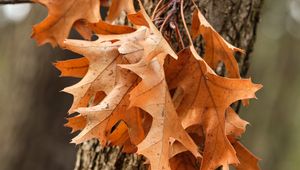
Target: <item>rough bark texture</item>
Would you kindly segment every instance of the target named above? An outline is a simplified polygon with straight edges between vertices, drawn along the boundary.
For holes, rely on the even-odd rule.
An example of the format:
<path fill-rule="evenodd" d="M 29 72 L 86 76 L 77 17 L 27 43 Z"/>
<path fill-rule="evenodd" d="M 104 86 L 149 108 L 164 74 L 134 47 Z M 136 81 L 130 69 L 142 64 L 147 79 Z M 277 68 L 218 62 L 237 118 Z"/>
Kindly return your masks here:
<path fill-rule="evenodd" d="M 79 149 L 77 155 L 77 159 L 76 163 L 75 170 L 145 170 L 145 167 L 143 165 L 143 158 L 135 154 L 123 154 L 120 149 L 119 147 L 104 147 L 100 146 L 98 141 L 96 140 L 91 140 L 82 144 Z"/>
<path fill-rule="evenodd" d="M 234 45 L 245 50 L 245 55 L 237 55 L 236 57 L 239 63 L 242 78 L 246 76 L 249 68 L 249 59 L 253 50 L 253 45 L 255 40 L 257 23 L 259 22 L 259 14 L 263 0 L 197 0 L 196 2 L 207 19 L 224 38 Z M 142 158 L 131 154 L 122 154 L 118 148 L 106 147 L 104 148 L 100 146 L 96 140 L 92 140 L 84 143 L 79 147 L 75 170 L 141 170 L 145 169 Z M 145 0 L 144 3 L 149 13 L 153 9 L 155 4 L 157 4 L 157 0 Z M 193 9 L 190 1 L 185 7 L 185 13 L 191 14 Z M 190 19 L 188 15 L 186 15 L 187 22 L 190 23 Z M 239 104 L 236 107 L 238 111 Z"/>

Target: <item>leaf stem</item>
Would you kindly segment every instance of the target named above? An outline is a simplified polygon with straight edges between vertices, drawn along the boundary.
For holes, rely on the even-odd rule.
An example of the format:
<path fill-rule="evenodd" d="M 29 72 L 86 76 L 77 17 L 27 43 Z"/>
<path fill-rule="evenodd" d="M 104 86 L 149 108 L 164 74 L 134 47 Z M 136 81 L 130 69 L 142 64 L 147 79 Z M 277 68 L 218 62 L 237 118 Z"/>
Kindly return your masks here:
<path fill-rule="evenodd" d="M 151 17 L 152 21 L 153 20 L 157 11 L 159 7 L 163 1 L 164 0 L 160 0 L 157 5 L 156 5 Z"/>
<path fill-rule="evenodd" d="M 184 0 L 181 0 L 180 5 L 180 9 L 182 21 L 187 35 L 191 46 L 193 46 L 193 42 L 188 29 L 185 19 L 183 9 Z"/>
<path fill-rule="evenodd" d="M 162 32 L 164 27 L 167 22 L 171 17 L 173 14 L 174 13 L 170 13 L 170 15 L 169 13 L 163 22 L 160 28 L 160 32 Z"/>
<path fill-rule="evenodd" d="M 157 9 L 156 13 L 154 17 L 155 18 L 160 16 L 165 13 L 168 8 L 170 8 L 170 7 L 173 3 L 173 1 L 174 0 L 170 1 L 163 5 L 161 8 Z"/>
<path fill-rule="evenodd" d="M 178 25 L 175 21 L 174 25 L 175 25 L 176 36 L 178 40 L 179 38 L 180 46 L 181 44 L 181 49 L 184 49 L 185 47 L 183 40 L 178 27 Z"/>

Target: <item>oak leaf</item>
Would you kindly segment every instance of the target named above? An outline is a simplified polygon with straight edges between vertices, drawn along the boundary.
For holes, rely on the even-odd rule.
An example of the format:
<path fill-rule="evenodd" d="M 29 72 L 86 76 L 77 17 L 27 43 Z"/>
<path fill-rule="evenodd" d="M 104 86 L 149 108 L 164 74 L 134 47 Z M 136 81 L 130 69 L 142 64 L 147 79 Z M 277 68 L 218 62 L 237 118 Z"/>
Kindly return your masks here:
<path fill-rule="evenodd" d="M 130 33 L 135 31 L 137 30 L 133 28 L 128 26 L 120 25 L 114 25 L 107 23 L 103 21 L 100 21 L 97 23 L 90 24 L 91 30 L 97 34 L 107 35 L 108 34 L 121 34 Z"/>
<path fill-rule="evenodd" d="M 120 15 L 122 11 L 126 12 L 128 14 L 135 13 L 135 9 L 134 7 L 133 0 L 112 0 L 112 1 L 106 21 L 111 22 L 113 22 Z"/>
<path fill-rule="evenodd" d="M 55 63 L 54 62 L 54 66 L 61 72 L 61 77 L 69 77 L 80 78 L 84 77 L 88 70 L 89 64 L 89 62 L 87 58 L 85 57 L 81 57 L 83 58 L 64 60 L 66 61 L 59 61 Z"/>
<path fill-rule="evenodd" d="M 94 33 L 97 34 L 107 35 L 110 34 L 122 34 L 134 32 L 137 29 L 128 26 L 120 25 L 113 25 L 104 21 L 100 20 L 99 22 L 95 23 L 89 23 L 83 20 L 78 20 L 80 21 L 75 22 L 74 27 L 80 34 L 83 38 L 87 40 L 91 40 L 91 38 Z"/>
<path fill-rule="evenodd" d="M 170 165 L 172 170 L 197 170 L 199 169 L 199 165 L 197 161 L 194 157 L 190 152 L 183 152 L 179 154 L 178 154 L 170 159 Z"/>
<path fill-rule="evenodd" d="M 231 135 L 235 137 L 236 138 L 241 136 L 246 130 L 247 123 L 248 124 L 250 124 L 246 121 L 241 119 L 237 113 L 230 107 L 226 109 L 225 116 L 225 131 L 226 135 Z"/>
<path fill-rule="evenodd" d="M 235 166 L 237 170 L 258 170 L 260 169 L 258 163 L 259 159 L 255 156 L 239 142 L 237 140 L 233 145 L 237 153 L 237 157 L 239 158 L 240 164 L 239 164 Z"/>
<path fill-rule="evenodd" d="M 182 51 L 178 61 L 173 60 L 174 63 L 169 64 L 170 69 L 174 68 L 176 70 L 167 72 L 169 79 L 169 87 L 172 89 L 179 87 L 183 90 L 183 96 L 179 106 L 178 106 L 177 111 L 182 120 L 183 127 L 187 128 L 188 127 L 199 123 L 202 126 L 205 133 L 205 145 L 203 157 L 201 165 L 201 169 L 205 170 L 208 169 L 215 169 L 220 166 L 226 167 L 230 164 L 238 164 L 239 162 L 235 151 L 226 136 L 225 129 L 225 110 L 234 102 L 241 99 L 246 99 L 255 97 L 254 93 L 261 88 L 261 85 L 254 84 L 248 79 L 231 79 L 218 76 L 213 71 L 206 63 L 206 62 L 199 57 L 195 50 L 191 47 Z"/>
<path fill-rule="evenodd" d="M 94 137 L 100 138 L 105 144 L 107 136 L 105 130 L 110 116 L 118 107 L 120 103 L 126 95 L 128 91 L 135 82 L 137 77 L 128 71 L 119 68 L 117 65 L 123 63 L 133 62 L 142 53 L 136 48 L 138 54 L 132 53 L 127 58 L 118 51 L 121 46 L 117 43 L 113 43 L 99 39 L 99 40 L 93 42 L 77 40 L 69 40 L 65 41 L 66 48 L 86 56 L 89 60 L 89 68 L 87 73 L 80 82 L 70 87 L 63 89 L 74 96 L 74 101 L 70 111 L 72 114 L 75 110 L 81 113 L 81 115 L 86 117 L 87 121 L 86 127 L 82 131 L 77 137 L 72 140 L 76 143 L 78 143 Z M 90 99 L 99 91 L 103 91 L 107 95 L 97 106 L 87 107 Z M 143 30 L 139 30 L 131 35 L 143 36 Z M 127 39 L 122 41 L 127 41 Z M 129 35 L 125 36 L 125 38 Z"/>
<path fill-rule="evenodd" d="M 205 50 L 204 59 L 209 66 L 213 69 L 215 70 L 219 64 L 220 62 L 224 62 L 226 69 L 228 77 L 235 78 L 240 78 L 240 74 L 238 64 L 234 56 L 234 52 L 238 51 L 243 53 L 243 50 L 240 49 L 235 47 L 222 38 L 207 21 L 200 11 L 199 9 L 196 9 L 193 14 L 192 21 L 191 34 L 194 39 L 201 34 L 203 36 L 205 43 Z"/>
<path fill-rule="evenodd" d="M 77 115 L 79 116 L 70 117 L 72 118 L 67 118 L 67 122 L 68 121 L 64 126 L 72 128 L 72 132 L 70 133 L 73 133 L 79 130 L 85 129 L 83 128 L 85 127 L 87 123 L 86 123 L 87 121 L 85 117 L 81 115 Z"/>
<path fill-rule="evenodd" d="M 34 26 L 32 36 L 36 40 L 39 45 L 42 45 L 49 42 L 52 46 L 56 46 L 58 44 L 63 47 L 63 42 L 67 37 L 74 23 L 78 20 L 85 20 L 91 23 L 97 23 L 100 19 L 100 12 L 99 14 L 100 6 L 100 0 L 70 0 L 66 1 L 56 0 L 34 0 L 34 2 L 40 3 L 48 8 L 49 13 L 47 17 L 40 23 Z"/>
<path fill-rule="evenodd" d="M 141 154 L 148 158 L 150 162 L 151 169 L 170 169 L 169 161 L 170 157 L 169 155 L 171 146 L 171 141 L 176 140 L 186 147 L 196 157 L 202 157 L 199 153 L 196 145 L 185 131 L 182 126 L 178 117 L 170 96 L 164 73 L 164 61 L 167 54 L 172 55 L 175 59 L 174 53 L 159 31 L 155 27 L 143 8 L 136 14 L 143 18 L 143 23 L 145 26 L 149 26 L 151 32 L 150 34 L 150 38 L 145 41 L 150 43 L 145 47 L 148 54 L 143 57 L 137 64 L 123 65 L 121 67 L 128 69 L 132 71 L 142 78 L 142 80 L 130 93 L 131 106 L 139 107 L 149 113 L 154 118 L 149 132 L 144 140 L 139 144 L 137 153 Z"/>
<path fill-rule="evenodd" d="M 137 153 L 144 155 L 150 160 L 151 169 L 170 169 L 169 162 L 170 142 L 172 138 L 179 141 L 189 150 L 193 153 L 195 157 L 200 157 L 197 147 L 192 140 L 184 130 L 177 115 L 168 90 L 163 73 L 163 62 L 155 59 L 148 64 L 144 61 L 134 65 L 121 66 L 124 68 L 130 69 L 141 77 L 142 79 L 141 83 L 136 86 L 130 93 L 130 97 L 131 105 L 141 108 L 150 114 L 153 118 L 153 122 L 150 131 L 142 143 L 138 144 L 138 149 Z M 163 57 L 159 60 L 164 60 L 164 54 L 157 57 Z"/>
<path fill-rule="evenodd" d="M 72 107 L 70 109 L 69 113 L 73 113 L 78 107 L 86 107 L 91 97 L 99 91 L 104 91 L 107 95 L 111 91 L 114 85 L 116 76 L 116 70 L 115 68 L 117 64 L 117 59 L 119 55 L 116 47 L 109 42 L 101 43 L 97 46 L 96 45 L 92 46 L 93 44 L 97 44 L 97 42 L 85 42 L 72 40 L 65 41 L 66 48 L 78 53 L 83 54 L 89 61 L 89 67 L 88 71 L 81 81 L 74 85 L 66 88 L 63 91 L 70 93 L 74 96 Z M 85 49 L 89 48 L 89 50 Z M 111 46 L 111 48 L 108 47 Z"/>
<path fill-rule="evenodd" d="M 212 170 L 221 166 L 227 170 L 230 164 L 240 169 L 258 169 L 256 158 L 236 140 L 243 134 L 248 123 L 240 118 L 230 106 L 234 102 L 245 99 L 255 98 L 255 92 L 260 89 L 261 85 L 252 83 L 250 79 L 240 79 L 238 65 L 234 57 L 235 51 L 244 52 L 230 44 L 221 37 L 206 20 L 197 8 L 193 15 L 191 34 L 194 39 L 201 34 L 205 40 L 205 51 L 203 60 L 197 53 L 192 45 L 176 54 L 163 36 L 146 13 L 140 1 L 140 11 L 135 13 L 132 0 L 113 0 L 106 21 L 92 22 L 85 17 L 73 18 L 69 21 L 77 30 L 86 40 L 67 40 L 59 43 L 67 49 L 85 56 L 81 58 L 62 61 L 58 61 L 55 65 L 61 72 L 61 76 L 83 78 L 78 83 L 63 90 L 74 97 L 69 113 L 79 112 L 75 117 L 69 117 L 65 126 L 72 127 L 72 132 L 81 131 L 72 141 L 77 144 L 93 138 L 99 139 L 104 146 L 108 141 L 112 144 L 122 146 L 124 152 L 143 154 L 147 158 L 152 170 L 169 169 L 190 169 Z M 133 27 L 112 24 L 122 11 L 126 12 Z M 227 72 L 223 78 L 214 72 L 220 62 L 224 62 Z M 93 33 L 99 34 L 97 41 L 88 41 Z M 69 31 L 60 38 L 66 38 Z M 82 1 L 76 1 L 77 6 Z M 71 10 L 78 7 L 72 6 Z M 53 15 L 49 9 L 49 14 Z M 67 11 L 66 16 L 70 15 Z"/>
<path fill-rule="evenodd" d="M 109 46 L 118 48 L 118 51 L 124 55 L 129 54 L 127 55 L 132 55 L 134 51 L 141 51 L 141 48 L 136 45 L 136 42 L 130 43 L 131 40 L 142 40 L 146 29 L 142 27 L 142 28 L 131 34 L 124 34 L 120 36 L 107 35 L 103 35 L 99 36 L 99 39 L 95 42 L 68 40 L 65 43 L 67 48 L 84 55 L 90 60 L 89 70 L 85 77 L 77 84 L 73 86 L 66 88 L 64 91 L 68 92 L 74 95 L 74 101 L 73 105 L 81 102 L 75 102 L 83 100 L 88 101 L 87 99 L 94 95 L 95 92 L 104 89 L 98 88 L 100 89 L 91 88 L 94 84 L 98 84 L 98 87 L 101 87 L 97 81 L 98 79 L 103 81 L 103 83 L 111 83 L 100 78 L 104 78 L 98 76 L 104 73 L 100 70 L 95 68 L 104 64 L 103 68 L 109 67 L 111 62 L 103 62 L 109 59 L 104 56 L 110 56 L 111 60 L 118 56 L 113 54 L 109 52 Z M 101 109 L 104 109 L 101 105 L 111 93 L 105 90 L 104 91 L 109 95 L 98 105 L 92 107 L 84 108 L 80 108 L 76 110 L 86 117 L 88 123 L 82 131 L 74 140 L 75 143 L 78 143 L 93 137 L 97 137 L 102 140 L 106 138 L 104 132 L 101 134 L 99 134 L 100 130 L 100 124 L 102 129 L 106 127 L 108 123 L 103 121 L 113 113 L 112 109 L 113 110 L 117 107 L 115 103 L 122 102 L 116 98 L 116 96 L 111 98 L 115 100 L 106 101 L 106 103 L 113 103 L 113 105 L 109 105 L 108 107 L 112 107 L 110 113 L 101 113 Z M 161 49 L 160 48 L 161 41 L 148 41 L 155 39 L 155 35 L 150 34 L 148 39 L 144 42 L 140 42 L 147 47 L 144 53 L 151 53 L 151 55 L 155 55 L 155 53 L 159 53 Z M 107 42 L 112 40 L 120 40 L 111 44 Z M 122 95 L 120 91 L 116 93 L 119 96 L 125 96 L 125 93 Z M 71 113 L 73 108 L 77 108 L 80 106 L 78 105 L 71 108 Z M 129 79 L 129 77 L 125 75 L 123 78 Z M 107 51 L 102 51 L 105 46 Z M 98 134 L 94 134 L 96 130 L 98 130 Z M 130 88 L 130 85 L 125 86 Z M 103 56 L 100 55 L 104 52 Z M 152 45 L 148 43 L 154 43 Z M 110 77 L 114 77 L 112 74 Z M 85 96 L 88 96 L 86 100 Z M 103 118 L 100 118 L 100 114 Z M 115 86 L 111 84 L 110 86 Z M 93 120 L 90 118 L 94 118 Z"/>
<path fill-rule="evenodd" d="M 107 133 L 105 130 L 110 116 L 118 107 L 120 103 L 126 94 L 127 91 L 131 86 L 136 79 L 136 75 L 128 75 L 132 73 L 126 72 L 122 73 L 119 73 L 128 78 L 126 80 L 122 79 L 117 82 L 117 84 L 112 90 L 98 105 L 86 108 L 80 108 L 76 110 L 82 115 L 87 117 L 87 122 L 88 122 L 86 126 L 80 133 L 80 134 L 73 139 L 73 142 L 78 143 L 80 143 L 89 139 L 93 138 L 97 138 L 101 140 L 104 145 L 106 143 Z"/>

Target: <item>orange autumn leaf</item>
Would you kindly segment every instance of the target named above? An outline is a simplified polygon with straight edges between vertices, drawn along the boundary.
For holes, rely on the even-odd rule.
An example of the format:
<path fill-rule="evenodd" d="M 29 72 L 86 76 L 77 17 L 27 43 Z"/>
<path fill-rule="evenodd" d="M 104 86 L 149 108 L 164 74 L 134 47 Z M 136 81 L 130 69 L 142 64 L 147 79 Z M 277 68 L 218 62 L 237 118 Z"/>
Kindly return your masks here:
<path fill-rule="evenodd" d="M 68 12 L 63 4 L 58 8 L 65 18 L 68 24 L 64 26 L 60 26 L 60 20 L 56 21 L 61 30 L 54 30 L 50 29 L 57 39 L 51 39 L 52 35 L 46 34 L 50 39 L 45 36 L 41 38 L 44 42 L 57 43 L 67 49 L 82 55 L 82 58 L 59 61 L 54 64 L 61 72 L 61 76 L 82 78 L 79 82 L 62 90 L 73 95 L 73 102 L 69 112 L 70 116 L 65 126 L 72 128 L 72 132 L 81 131 L 71 142 L 78 144 L 96 137 L 104 145 L 109 144 L 123 147 L 123 152 L 143 154 L 147 159 L 147 163 L 152 170 L 173 170 L 177 169 L 196 170 L 214 170 L 221 166 L 225 169 L 232 165 L 239 169 L 258 169 L 257 158 L 248 151 L 237 140 L 245 131 L 248 123 L 240 118 L 230 105 L 239 100 L 255 98 L 255 92 L 260 89 L 261 85 L 252 83 L 250 79 L 240 79 L 238 65 L 234 57 L 234 53 L 241 50 L 231 45 L 221 37 L 205 19 L 198 9 L 193 12 L 191 34 L 193 39 L 201 35 L 204 39 L 204 59 L 200 57 L 192 45 L 177 53 L 156 27 L 145 11 L 140 1 L 140 12 L 135 12 L 132 0 L 112 0 L 106 21 L 92 21 L 80 12 L 74 14 L 73 8 L 82 11 L 88 3 L 82 5 L 80 1 L 70 1 L 64 5 L 75 2 Z M 65 40 L 72 26 L 87 40 Z M 128 20 L 133 26 L 114 25 L 114 21 L 119 17 L 122 12 L 126 12 Z M 221 61 L 225 64 L 226 72 L 225 77 L 218 76 L 214 71 Z M 87 14 L 100 6 L 99 1 L 91 7 L 95 7 L 84 10 Z M 48 4 L 49 16 L 53 15 L 54 6 Z M 98 39 L 94 41 L 89 41 L 93 33 L 97 34 Z M 45 20 L 45 25 L 54 23 Z M 55 32 L 61 31 L 65 34 Z"/>
<path fill-rule="evenodd" d="M 73 133 L 79 130 L 82 130 L 86 125 L 86 121 L 87 121 L 85 117 L 80 115 L 77 116 L 69 118 L 67 118 L 67 122 L 68 121 L 64 126 L 72 128 L 72 132 L 70 133 Z"/>
<path fill-rule="evenodd" d="M 241 135 L 245 132 L 246 128 L 246 127 L 248 123 L 247 121 L 241 119 L 235 111 L 230 107 L 226 109 L 225 116 L 225 131 L 226 135 L 231 135 L 235 137 L 241 137 Z"/>
<path fill-rule="evenodd" d="M 36 40 L 39 45 L 42 45 L 49 42 L 52 46 L 56 46 L 58 44 L 63 47 L 63 42 L 68 36 L 72 26 L 78 20 L 82 19 L 92 23 L 97 23 L 100 19 L 100 12 L 99 14 L 100 6 L 100 0 L 70 0 L 66 1 L 56 0 L 34 0 L 34 2 L 40 3 L 48 8 L 48 16 L 40 23 L 34 26 L 33 29 L 32 37 Z"/>
<path fill-rule="evenodd" d="M 120 104 L 117 110 L 111 115 L 107 125 L 106 130 L 109 131 L 119 122 L 121 121 L 127 125 L 126 128 L 128 135 L 129 136 L 127 136 L 131 143 L 136 145 L 137 144 L 141 142 L 145 137 L 146 132 L 144 131 L 148 131 L 147 125 L 147 121 L 151 120 L 147 117 L 149 116 L 145 114 L 145 112 L 138 108 L 134 107 L 128 108 L 129 102 L 129 93 Z M 114 135 L 115 136 L 109 136 L 109 140 L 113 141 L 112 142 L 117 140 L 118 136 Z M 120 133 L 117 128 L 111 133 Z"/>
<path fill-rule="evenodd" d="M 129 134 L 127 125 L 122 121 L 117 125 L 117 126 L 114 131 L 110 134 L 108 138 L 112 145 L 122 146 L 122 151 L 126 153 L 132 153 L 136 152 L 137 149 L 135 145 L 131 143 Z"/>
<path fill-rule="evenodd" d="M 206 135 L 205 145 L 201 168 L 203 170 L 210 169 L 214 169 L 220 166 L 226 167 L 230 164 L 235 164 L 239 163 L 238 159 L 234 150 L 226 136 L 225 129 L 225 110 L 234 102 L 241 99 L 246 99 L 255 97 L 254 93 L 262 86 L 254 84 L 249 80 L 234 79 L 224 78 L 217 75 L 212 70 L 198 55 L 192 47 L 183 51 L 178 55 L 180 56 L 179 60 L 171 62 L 169 66 L 171 69 L 175 68 L 175 71 L 167 71 L 169 78 L 169 86 L 171 89 L 179 87 L 183 90 L 181 101 L 177 109 L 177 111 L 182 120 L 183 127 L 187 128 L 188 127 L 199 123 L 203 128 Z M 216 148 L 215 146 L 220 146 Z"/>
<path fill-rule="evenodd" d="M 129 44 L 130 37 L 137 40 L 145 38 L 145 29 L 142 28 L 134 32 L 127 34 L 123 34 L 118 42 L 114 43 L 107 40 L 116 40 L 117 38 L 112 35 L 101 35 L 97 41 L 68 40 L 65 41 L 65 48 L 73 51 L 83 55 L 89 60 L 89 66 L 88 71 L 81 81 L 74 85 L 66 88 L 62 91 L 72 94 L 74 98 L 72 106 L 70 109 L 69 113 L 73 113 L 77 108 L 82 107 L 86 107 L 91 97 L 95 95 L 97 92 L 102 91 L 107 94 L 114 88 L 116 81 L 117 72 L 118 68 L 117 65 L 122 63 L 126 57 L 119 52 L 123 46 L 119 44 L 126 42 L 125 45 Z M 132 62 L 141 56 L 138 55 L 142 54 L 141 47 L 135 45 L 127 48 L 132 53 L 128 56 L 132 56 L 126 60 L 128 61 L 132 60 Z M 132 51 L 136 51 L 135 53 Z"/>
<path fill-rule="evenodd" d="M 238 157 L 240 162 L 239 164 L 235 166 L 237 170 L 260 170 L 258 163 L 259 159 L 251 153 L 248 149 L 243 146 L 240 142 L 236 141 L 233 145 L 237 153 L 237 157 Z"/>
<path fill-rule="evenodd" d="M 140 29 L 133 33 L 120 36 L 104 35 L 99 35 L 99 39 L 95 42 L 68 40 L 65 43 L 67 48 L 84 55 L 89 59 L 89 70 L 85 77 L 80 82 L 63 90 L 74 95 L 74 102 L 71 108 L 71 112 L 75 109 L 82 106 L 78 105 L 74 107 L 74 103 L 80 103 L 81 100 L 88 101 L 87 99 L 92 97 L 98 91 L 102 90 L 108 95 L 98 105 L 86 108 L 80 108 L 75 110 L 87 117 L 87 125 L 77 137 L 72 140 L 76 143 L 95 137 L 102 138 L 101 140 L 105 142 L 104 138 L 105 138 L 106 132 L 99 133 L 99 129 L 106 129 L 104 128 L 110 125 L 108 123 L 110 115 L 113 115 L 114 111 L 119 109 L 117 103 L 122 101 L 123 99 L 116 100 L 116 96 L 111 98 L 115 100 L 106 100 L 111 94 L 109 90 L 101 89 L 101 87 L 97 81 L 101 81 L 103 85 L 109 85 L 109 83 L 115 81 L 108 81 L 101 76 L 103 72 L 100 68 L 104 64 L 103 68 L 108 68 L 103 71 L 110 71 L 109 67 L 115 68 L 117 66 L 110 66 L 114 63 L 112 53 L 109 51 L 114 49 L 118 51 L 118 56 L 115 54 L 116 60 L 120 60 L 122 56 L 133 56 L 141 56 L 132 52 L 136 50 L 138 54 L 143 54 L 142 47 L 137 46 L 137 42 L 129 42 L 133 40 L 142 40 L 146 39 L 145 34 L 147 32 L 146 28 L 141 27 Z M 147 53 L 152 50 L 159 53 L 160 49 L 160 40 L 157 45 L 156 42 L 149 42 L 145 41 L 140 44 L 148 44 L 144 51 Z M 104 101 L 110 111 L 111 112 L 103 112 L 104 108 L 101 106 Z M 120 79 L 128 80 L 129 76 L 122 76 Z M 121 97 L 122 97 L 121 92 L 117 91 L 119 93 L 113 93 Z M 127 84 L 125 88 L 129 89 L 131 85 Z M 119 39 L 119 41 L 112 43 L 108 43 L 113 40 L 115 41 Z M 98 83 L 98 88 L 92 86 Z M 126 95 L 126 90 L 122 90 L 124 95 Z M 110 62 L 105 62 L 109 58 L 111 58 Z M 132 60 L 132 58 L 127 58 L 128 60 Z M 115 76 L 111 75 L 109 76 L 113 78 Z M 153 50 L 153 49 L 157 48 L 159 50 Z M 109 86 L 114 86 L 113 84 Z M 106 55 L 108 58 L 105 58 Z"/>
<path fill-rule="evenodd" d="M 70 109 L 69 113 L 73 113 L 77 108 L 87 106 L 91 97 L 95 95 L 97 91 L 102 91 L 107 94 L 113 88 L 116 72 L 115 68 L 117 64 L 116 59 L 119 55 L 116 48 L 110 43 L 105 43 L 101 45 L 91 48 L 87 51 L 85 51 L 86 47 L 93 43 L 98 43 L 96 42 L 85 42 L 85 44 L 80 45 L 80 41 L 75 41 L 67 40 L 66 43 L 66 48 L 82 54 L 89 60 L 89 66 L 88 71 L 81 81 L 74 85 L 64 89 L 63 91 L 70 93 L 74 96 L 72 107 Z M 106 79 L 103 82 L 103 76 Z M 107 48 L 110 44 L 111 48 Z"/>
<path fill-rule="evenodd" d="M 134 32 L 136 29 L 133 28 L 128 26 L 118 25 L 113 25 L 101 20 L 99 22 L 95 23 L 88 23 L 82 20 L 78 20 L 80 21 L 75 22 L 74 27 L 80 34 L 84 39 L 89 40 L 90 40 L 93 34 L 93 33 L 98 34 L 106 35 L 113 34 L 122 34 Z"/>
<path fill-rule="evenodd" d="M 121 71 L 118 74 L 127 78 L 125 79 L 127 80 L 117 77 L 119 80 L 117 81 L 115 86 L 107 95 L 98 105 L 86 108 L 80 108 L 76 110 L 82 115 L 87 117 L 87 124 L 85 128 L 72 140 L 75 143 L 80 143 L 89 139 L 98 138 L 104 145 L 107 140 L 107 131 L 105 130 L 108 124 L 109 118 L 113 112 L 114 112 L 118 109 L 119 105 L 126 94 L 127 91 L 136 80 L 136 76 L 128 72 L 119 70 Z"/>
<path fill-rule="evenodd" d="M 129 20 L 134 24 L 140 26 L 145 26 L 149 28 L 150 28 L 149 21 L 149 20 L 147 21 L 145 17 L 143 15 L 141 11 L 138 12 L 133 14 L 129 14 L 128 17 Z"/>
<path fill-rule="evenodd" d="M 155 44 L 144 46 L 148 54 L 135 64 L 122 65 L 121 67 L 132 71 L 142 78 L 142 80 L 130 93 L 130 99 L 131 103 L 130 106 L 136 106 L 146 111 L 152 116 L 153 120 L 150 130 L 146 137 L 141 143 L 137 145 L 138 149 L 137 153 L 144 155 L 145 157 L 149 159 L 151 169 L 170 169 L 169 161 L 170 157 L 169 154 L 171 150 L 171 140 L 177 140 L 197 158 L 202 156 L 198 153 L 198 149 L 196 145 L 184 130 L 180 122 L 170 96 L 164 73 L 163 68 L 165 58 L 168 54 L 173 55 L 173 52 L 167 43 L 159 32 L 154 26 L 143 8 L 139 12 L 149 26 L 151 33 L 150 32 L 151 38 L 147 40 Z M 177 56 L 173 57 L 177 59 Z"/>
<path fill-rule="evenodd" d="M 126 12 L 127 14 L 134 13 L 135 13 L 134 4 L 133 5 L 133 0 L 112 0 L 111 6 L 110 6 L 108 15 L 106 19 L 108 22 L 112 22 L 120 15 L 122 11 Z"/>
<path fill-rule="evenodd" d="M 65 43 L 67 48 L 86 56 L 89 60 L 89 68 L 85 77 L 78 83 L 70 87 L 63 89 L 74 96 L 74 101 L 69 113 L 75 112 L 75 110 L 81 113 L 81 115 L 85 116 L 87 120 L 87 125 L 77 137 L 73 139 L 73 142 L 78 143 L 82 141 L 96 137 L 102 140 L 104 144 L 106 141 L 107 135 L 105 131 L 110 115 L 118 108 L 119 104 L 123 99 L 127 92 L 136 80 L 136 76 L 129 72 L 121 69 L 116 64 L 126 63 L 135 59 L 131 57 L 139 57 L 139 54 L 130 54 L 131 58 L 124 59 L 127 57 L 120 54 L 118 50 L 119 46 L 118 44 L 114 44 L 106 41 L 102 42 L 100 39 L 94 42 L 74 40 L 67 40 Z M 92 97 L 102 90 L 107 96 L 98 104 L 91 107 L 85 108 Z M 132 34 L 140 36 L 140 30 Z M 138 50 L 137 53 L 141 54 Z M 103 129 L 100 132 L 99 129 Z"/>
<path fill-rule="evenodd" d="M 137 74 L 143 79 L 141 83 L 136 86 L 130 93 L 131 105 L 141 108 L 150 114 L 153 118 L 153 122 L 150 131 L 144 140 L 139 144 L 137 153 L 141 154 L 148 158 L 152 169 L 169 169 L 170 167 L 169 162 L 170 142 L 172 138 L 180 142 L 189 150 L 193 153 L 195 157 L 200 157 L 197 147 L 192 140 L 184 130 L 180 123 L 170 97 L 162 70 L 163 62 L 158 60 L 164 60 L 165 54 L 160 55 L 157 59 L 148 64 L 143 60 L 137 64 L 133 65 L 121 66 L 124 68 L 130 69 Z"/>
<path fill-rule="evenodd" d="M 111 34 L 122 34 L 134 32 L 136 29 L 133 28 L 128 26 L 118 25 L 114 25 L 107 23 L 103 21 L 99 21 L 98 23 L 90 24 L 91 29 L 97 34 L 106 34 L 104 35 Z"/>
<path fill-rule="evenodd" d="M 224 62 L 226 69 L 228 77 L 235 78 L 239 78 L 240 76 L 238 64 L 234 56 L 234 52 L 239 51 L 239 52 L 243 52 L 244 51 L 240 49 L 235 47 L 230 44 L 219 35 L 214 29 L 207 21 L 202 14 L 199 9 L 196 9 L 193 14 L 191 32 L 192 37 L 195 39 L 197 36 L 202 35 L 204 39 L 205 43 L 205 50 L 204 59 L 209 66 L 213 69 L 215 70 L 220 62 Z"/>
<path fill-rule="evenodd" d="M 190 152 L 183 152 L 175 156 L 171 159 L 170 158 L 170 163 L 171 169 L 176 170 L 197 170 L 199 169 L 199 165 L 198 165 L 197 161 Z"/>
<path fill-rule="evenodd" d="M 91 40 L 93 33 L 92 29 L 90 27 L 91 24 L 83 20 L 79 20 L 75 22 L 73 26 L 74 28 L 82 37 L 83 38 L 86 40 Z M 101 22 L 101 21 L 102 20 L 98 21 Z"/>
<path fill-rule="evenodd" d="M 71 77 L 80 78 L 84 77 L 88 70 L 89 64 L 88 59 L 84 57 L 76 59 L 71 59 L 63 61 L 59 61 L 53 64 L 59 70 L 60 70 L 62 78 L 63 77 Z"/>

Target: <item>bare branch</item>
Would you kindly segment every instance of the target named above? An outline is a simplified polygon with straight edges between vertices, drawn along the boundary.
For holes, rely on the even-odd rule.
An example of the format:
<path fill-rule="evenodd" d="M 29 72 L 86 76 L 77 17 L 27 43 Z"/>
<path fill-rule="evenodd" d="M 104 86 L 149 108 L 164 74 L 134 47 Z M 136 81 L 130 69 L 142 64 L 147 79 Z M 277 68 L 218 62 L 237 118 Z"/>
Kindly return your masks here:
<path fill-rule="evenodd" d="M 14 4 L 27 3 L 34 3 L 32 1 L 28 0 L 0 0 L 0 5 L 10 4 Z"/>

